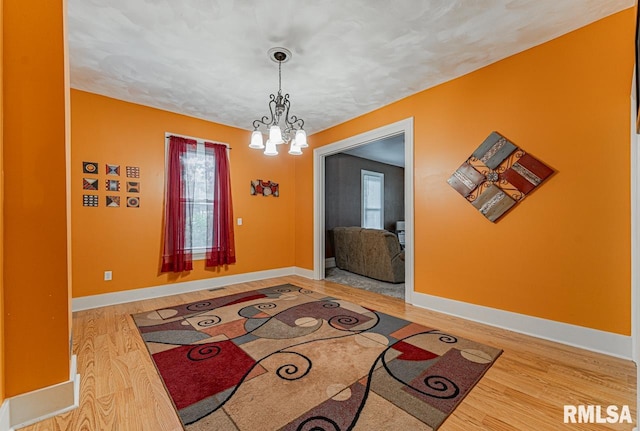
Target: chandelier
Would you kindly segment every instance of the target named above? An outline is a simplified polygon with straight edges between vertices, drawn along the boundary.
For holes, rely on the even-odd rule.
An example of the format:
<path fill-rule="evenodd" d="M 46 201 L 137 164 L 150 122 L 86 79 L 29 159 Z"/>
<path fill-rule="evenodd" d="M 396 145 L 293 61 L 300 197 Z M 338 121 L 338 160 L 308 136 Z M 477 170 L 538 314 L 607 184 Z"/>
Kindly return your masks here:
<path fill-rule="evenodd" d="M 268 52 L 270 60 L 278 63 L 279 79 L 279 86 L 277 95 L 270 94 L 269 109 L 270 115 L 253 121 L 254 130 L 251 137 L 251 142 L 249 147 L 255 149 L 264 149 L 264 154 L 268 156 L 273 156 L 278 155 L 277 146 L 283 144 L 290 144 L 289 154 L 296 155 L 302 155 L 301 149 L 308 147 L 306 133 L 303 128 L 304 120 L 289 113 L 290 107 L 289 94 L 282 95 L 281 84 L 281 68 L 282 64 L 291 58 L 291 52 L 284 48 L 278 47 L 276 48 L 271 48 Z M 263 127 L 268 135 L 266 145 L 263 141 L 263 132 L 260 127 Z"/>

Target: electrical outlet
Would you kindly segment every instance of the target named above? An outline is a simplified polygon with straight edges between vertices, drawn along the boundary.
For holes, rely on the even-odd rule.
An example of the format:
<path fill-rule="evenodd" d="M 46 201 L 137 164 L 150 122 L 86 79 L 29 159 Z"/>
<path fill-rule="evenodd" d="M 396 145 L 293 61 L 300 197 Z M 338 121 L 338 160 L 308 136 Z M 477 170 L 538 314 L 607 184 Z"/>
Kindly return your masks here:
<path fill-rule="evenodd" d="M 111 281 L 112 279 L 112 271 L 104 271 L 104 280 L 107 281 Z"/>

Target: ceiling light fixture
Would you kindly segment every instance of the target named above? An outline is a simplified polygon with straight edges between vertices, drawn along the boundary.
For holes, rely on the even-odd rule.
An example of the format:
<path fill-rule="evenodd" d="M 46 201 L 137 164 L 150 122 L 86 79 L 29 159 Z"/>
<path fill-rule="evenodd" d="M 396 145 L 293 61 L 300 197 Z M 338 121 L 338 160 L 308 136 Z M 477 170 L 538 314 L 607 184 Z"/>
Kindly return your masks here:
<path fill-rule="evenodd" d="M 270 116 L 264 116 L 260 119 L 254 120 L 253 125 L 254 129 L 249 147 L 255 149 L 265 149 L 264 154 L 270 156 L 278 155 L 277 145 L 290 143 L 290 148 L 288 153 L 294 155 L 302 155 L 301 149 L 308 147 L 306 133 L 303 128 L 304 120 L 293 115 L 289 114 L 290 107 L 289 94 L 282 95 L 281 84 L 281 69 L 282 63 L 287 62 L 291 57 L 291 52 L 285 48 L 277 47 L 271 48 L 268 52 L 269 58 L 273 61 L 278 63 L 279 77 L 279 87 L 277 95 L 271 94 L 269 104 Z M 261 125 L 266 129 L 265 133 L 268 133 L 268 138 L 265 145 L 263 138 L 263 133 L 260 129 Z"/>

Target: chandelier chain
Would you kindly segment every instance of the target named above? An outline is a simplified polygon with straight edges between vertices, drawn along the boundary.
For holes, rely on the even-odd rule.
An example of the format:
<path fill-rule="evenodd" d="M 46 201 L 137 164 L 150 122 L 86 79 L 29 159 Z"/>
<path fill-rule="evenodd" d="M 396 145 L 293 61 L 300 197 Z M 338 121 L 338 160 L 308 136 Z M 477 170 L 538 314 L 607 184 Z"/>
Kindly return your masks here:
<path fill-rule="evenodd" d="M 278 61 L 279 67 L 279 95 L 281 92 L 281 67 L 282 61 Z"/>

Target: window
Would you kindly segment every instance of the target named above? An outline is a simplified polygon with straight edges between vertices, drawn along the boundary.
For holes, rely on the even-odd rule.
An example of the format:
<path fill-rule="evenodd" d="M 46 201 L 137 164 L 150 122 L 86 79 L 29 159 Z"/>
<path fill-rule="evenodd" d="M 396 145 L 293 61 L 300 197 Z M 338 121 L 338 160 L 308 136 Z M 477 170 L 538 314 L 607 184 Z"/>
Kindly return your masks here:
<path fill-rule="evenodd" d="M 361 224 L 363 228 L 383 229 L 384 221 L 384 174 L 382 173 L 364 170 L 361 170 L 362 211 L 362 219 Z"/>
<path fill-rule="evenodd" d="M 217 266 L 235 263 L 235 255 L 233 225 L 233 216 L 227 148 L 224 144 L 217 144 L 209 142 L 199 142 L 194 139 L 170 135 L 167 154 L 167 170 L 162 265 L 161 272 L 180 272 L 192 270 L 193 253 L 197 259 L 205 258 L 205 266 Z"/>
<path fill-rule="evenodd" d="M 213 187 L 215 187 L 215 159 L 212 151 L 205 151 L 204 143 L 198 143 L 194 152 L 188 152 L 181 158 L 187 178 L 186 185 L 188 190 L 185 196 L 185 204 L 191 208 L 191 217 L 185 217 L 185 232 L 191 237 L 190 249 L 194 255 L 194 259 L 204 259 L 206 249 L 211 247 L 213 237 L 208 234 L 209 220 L 213 219 Z"/>

